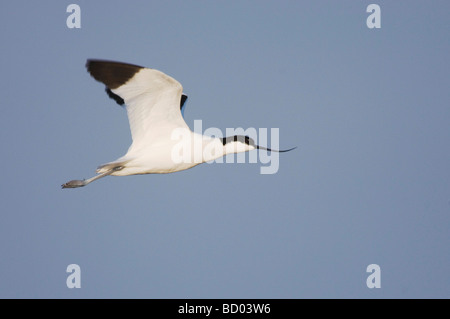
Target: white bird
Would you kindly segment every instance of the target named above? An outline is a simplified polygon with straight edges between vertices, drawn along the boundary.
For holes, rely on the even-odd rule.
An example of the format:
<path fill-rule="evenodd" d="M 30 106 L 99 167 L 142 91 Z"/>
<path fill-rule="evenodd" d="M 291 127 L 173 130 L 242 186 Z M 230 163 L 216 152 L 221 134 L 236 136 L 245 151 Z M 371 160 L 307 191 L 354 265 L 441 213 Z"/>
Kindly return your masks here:
<path fill-rule="evenodd" d="M 82 187 L 98 179 L 108 175 L 119 176 L 158 173 L 171 173 L 187 169 L 202 163 L 214 160 L 227 154 L 244 152 L 256 149 L 262 149 L 270 151 L 283 152 L 293 150 L 274 150 L 256 145 L 252 139 L 247 136 L 237 135 L 224 138 L 215 138 L 191 132 L 182 115 L 187 97 L 183 92 L 181 84 L 171 77 L 157 70 L 119 62 L 92 59 L 87 61 L 86 68 L 93 78 L 105 84 L 107 95 L 121 105 L 125 104 L 132 137 L 132 143 L 125 155 L 112 162 L 99 166 L 97 170 L 98 175 L 88 179 L 70 181 L 62 185 L 62 188 L 73 188 Z"/>

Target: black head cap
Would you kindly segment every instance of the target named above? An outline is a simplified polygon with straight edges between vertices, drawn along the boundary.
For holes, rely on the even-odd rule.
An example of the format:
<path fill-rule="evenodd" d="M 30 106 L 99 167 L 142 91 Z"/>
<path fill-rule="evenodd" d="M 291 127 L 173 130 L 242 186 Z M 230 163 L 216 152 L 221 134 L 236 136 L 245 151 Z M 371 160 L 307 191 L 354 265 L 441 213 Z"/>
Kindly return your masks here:
<path fill-rule="evenodd" d="M 256 147 L 256 146 L 253 139 L 252 139 L 248 136 L 238 135 L 234 135 L 236 136 L 231 136 L 223 138 L 222 139 L 222 144 L 225 145 L 231 142 L 237 142 L 237 141 L 242 143 Z"/>

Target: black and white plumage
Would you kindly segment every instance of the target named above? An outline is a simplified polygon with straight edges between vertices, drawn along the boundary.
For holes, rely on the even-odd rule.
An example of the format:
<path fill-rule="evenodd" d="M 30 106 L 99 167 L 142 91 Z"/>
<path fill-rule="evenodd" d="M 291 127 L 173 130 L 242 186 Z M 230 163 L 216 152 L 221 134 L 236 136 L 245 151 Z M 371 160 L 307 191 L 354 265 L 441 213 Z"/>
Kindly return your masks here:
<path fill-rule="evenodd" d="M 73 180 L 63 184 L 61 188 L 73 188 L 85 186 L 95 180 L 108 175 L 122 176 L 138 174 L 169 173 L 184 170 L 205 162 L 211 161 L 227 154 L 243 152 L 258 149 L 272 150 L 257 145 L 248 136 L 233 136 L 225 138 L 215 138 L 191 132 L 182 115 L 187 97 L 183 92 L 181 84 L 171 77 L 157 70 L 126 63 L 92 59 L 87 61 L 86 68 L 92 77 L 106 86 L 106 94 L 120 105 L 125 105 L 129 121 L 132 138 L 132 144 L 125 155 L 114 161 L 100 166 L 97 170 L 98 175 L 86 180 Z"/>

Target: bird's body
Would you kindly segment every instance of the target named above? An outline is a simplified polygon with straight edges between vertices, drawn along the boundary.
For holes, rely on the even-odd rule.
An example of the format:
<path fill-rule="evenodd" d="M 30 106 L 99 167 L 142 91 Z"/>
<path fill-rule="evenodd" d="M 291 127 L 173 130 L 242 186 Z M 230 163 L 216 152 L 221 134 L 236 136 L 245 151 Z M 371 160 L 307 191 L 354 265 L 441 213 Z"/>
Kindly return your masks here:
<path fill-rule="evenodd" d="M 205 157 L 204 151 L 206 147 L 214 147 L 218 146 L 218 149 L 223 149 L 221 139 L 210 138 L 184 129 L 186 136 L 185 141 L 189 140 L 189 146 L 184 149 L 189 148 L 186 158 L 182 158 L 181 153 L 178 160 L 174 160 L 173 150 L 181 145 L 179 140 L 173 140 L 169 138 L 161 138 L 152 143 L 136 146 L 131 146 L 126 155 L 113 162 L 102 165 L 97 169 L 97 173 L 102 173 L 110 168 L 118 165 L 123 166 L 123 169 L 114 172 L 110 175 L 118 176 L 122 176 L 139 174 L 162 173 L 170 173 L 188 169 L 197 165 L 223 156 L 223 153 L 219 153 L 215 156 Z"/>
<path fill-rule="evenodd" d="M 74 188 L 84 186 L 95 180 L 108 175 L 121 176 L 140 174 L 163 173 L 170 173 L 188 169 L 202 163 L 216 159 L 230 153 L 244 152 L 259 148 L 270 150 L 259 146 L 246 136 L 236 136 L 225 138 L 215 138 L 195 133 L 190 130 L 182 115 L 187 97 L 183 92 L 181 84 L 171 77 L 157 70 L 125 63 L 101 60 L 88 60 L 86 66 L 92 77 L 106 85 L 106 93 L 120 105 L 125 104 L 130 126 L 133 142 L 125 155 L 114 161 L 100 166 L 97 170 L 98 175 L 86 180 L 73 180 L 62 185 L 63 188 Z"/>

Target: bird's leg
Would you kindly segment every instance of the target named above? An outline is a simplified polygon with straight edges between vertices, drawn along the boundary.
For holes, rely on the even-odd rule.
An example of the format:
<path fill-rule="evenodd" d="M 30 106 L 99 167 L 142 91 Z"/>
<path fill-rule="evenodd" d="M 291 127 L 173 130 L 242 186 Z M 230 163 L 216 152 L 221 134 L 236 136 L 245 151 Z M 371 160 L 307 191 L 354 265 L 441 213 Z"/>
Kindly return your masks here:
<path fill-rule="evenodd" d="M 85 186 L 90 183 L 96 180 L 109 175 L 116 171 L 123 169 L 123 166 L 117 166 L 105 172 L 88 179 L 78 180 L 72 180 L 60 186 L 63 188 L 76 188 Z"/>

